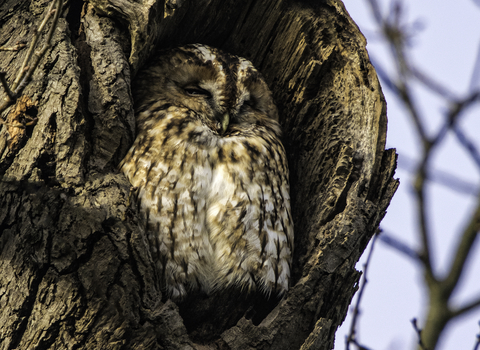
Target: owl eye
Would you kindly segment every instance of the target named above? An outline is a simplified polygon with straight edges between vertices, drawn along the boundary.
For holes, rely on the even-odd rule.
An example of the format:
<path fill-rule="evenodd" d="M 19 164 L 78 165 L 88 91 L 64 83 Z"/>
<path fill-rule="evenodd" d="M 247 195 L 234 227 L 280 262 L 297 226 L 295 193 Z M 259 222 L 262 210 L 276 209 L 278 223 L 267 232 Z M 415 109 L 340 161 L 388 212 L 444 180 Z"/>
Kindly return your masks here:
<path fill-rule="evenodd" d="M 254 108 L 256 107 L 256 102 L 254 98 L 250 97 L 249 99 L 244 101 L 243 104 L 249 107 Z"/>
<path fill-rule="evenodd" d="M 186 93 L 187 94 L 191 96 L 201 96 L 210 98 L 211 97 L 211 93 L 208 91 L 204 89 L 198 87 L 194 87 L 188 86 L 189 87 L 185 87 L 184 90 Z"/>

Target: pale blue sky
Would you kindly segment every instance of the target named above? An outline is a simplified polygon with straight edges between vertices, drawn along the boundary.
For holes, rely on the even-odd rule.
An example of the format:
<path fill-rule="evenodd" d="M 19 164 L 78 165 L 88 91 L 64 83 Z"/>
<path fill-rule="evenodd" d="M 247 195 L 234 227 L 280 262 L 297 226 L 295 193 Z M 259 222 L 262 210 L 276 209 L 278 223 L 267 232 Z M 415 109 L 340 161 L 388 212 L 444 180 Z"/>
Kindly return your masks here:
<path fill-rule="evenodd" d="M 418 21 L 423 29 L 418 30 L 412 41 L 410 52 L 411 58 L 417 67 L 456 94 L 463 97 L 472 86 L 480 88 L 480 73 L 472 83 L 471 79 L 480 46 L 480 3 L 472 0 L 449 1 L 445 0 L 405 0 L 407 23 Z M 416 336 L 410 322 L 412 318 L 422 318 L 426 301 L 421 283 L 422 271 L 408 258 L 378 241 L 369 271 L 369 281 L 362 304 L 362 312 L 358 327 L 360 343 L 374 350 L 398 350 L 415 349 Z M 434 182 L 428 189 L 434 250 L 433 258 L 438 272 L 443 272 L 449 266 L 449 259 L 465 220 L 471 212 L 475 202 L 475 195 L 461 194 Z M 401 184 L 381 225 L 385 231 L 413 247 L 417 247 L 415 204 L 411 195 L 411 175 L 403 168 L 399 168 L 395 176 L 400 178 Z M 409 119 L 399 103 L 387 88 L 383 87 L 387 102 L 389 123 L 388 127 L 387 148 L 396 148 L 400 156 L 400 162 L 410 159 L 418 159 L 417 139 Z M 370 12 L 370 8 L 366 0 L 344 0 L 345 7 L 368 40 L 367 48 L 373 60 L 391 72 L 392 66 L 390 53 L 380 38 Z M 447 172 L 478 187 L 480 183 L 480 171 L 461 148 L 453 136 L 449 135 L 444 145 L 434 154 L 434 168 Z M 479 332 L 480 308 L 459 319 L 448 328 L 437 350 L 473 349 L 475 337 Z M 416 85 L 416 97 L 421 111 L 428 122 L 429 130 L 433 132 L 441 125 L 446 107 L 442 100 Z M 454 301 L 459 304 L 480 296 L 480 243 L 476 242 L 474 256 Z M 465 115 L 461 123 L 469 137 L 475 140 L 480 150 L 480 105 Z M 337 334 L 336 350 L 345 349 L 344 338 L 350 326 L 349 316 Z M 378 0 L 384 11 L 388 10 L 390 0 Z M 364 256 L 356 268 L 363 269 Z"/>

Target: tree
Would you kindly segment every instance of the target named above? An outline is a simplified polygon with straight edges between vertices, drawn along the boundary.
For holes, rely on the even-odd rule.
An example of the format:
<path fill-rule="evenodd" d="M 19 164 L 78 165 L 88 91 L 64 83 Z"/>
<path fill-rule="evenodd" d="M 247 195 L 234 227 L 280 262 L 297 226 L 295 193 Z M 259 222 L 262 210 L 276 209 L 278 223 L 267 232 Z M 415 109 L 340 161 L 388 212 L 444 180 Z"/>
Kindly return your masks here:
<path fill-rule="evenodd" d="M 0 271 L 0 349 L 60 348 L 109 349 L 180 349 L 203 348 L 246 349 L 331 349 L 336 328 L 343 321 L 360 276 L 354 267 L 370 238 L 374 235 L 399 182 L 392 178 L 396 163 L 395 150 L 385 150 L 386 109 L 379 83 L 365 49 L 365 40 L 339 0 L 311 3 L 304 1 L 270 1 L 241 3 L 233 1 L 144 1 L 134 2 L 111 0 L 85 2 L 71 0 L 62 11 L 51 42 L 21 97 L 1 95 L 15 103 L 5 114 L 0 136 Z M 232 295 L 219 295 L 178 306 L 170 301 L 163 302 L 148 248 L 133 209 L 129 208 L 129 184 L 116 167 L 134 140 L 134 115 L 129 83 L 156 47 L 168 47 L 197 42 L 204 43 L 250 59 L 264 75 L 278 102 L 290 166 L 295 230 L 295 250 L 292 287 L 284 299 L 275 304 L 235 296 L 233 305 L 228 302 Z M 5 38 L 4 47 L 13 47 L 19 41 L 31 46 L 36 29 L 49 11 L 49 1 L 10 0 L 0 8 L 1 38 Z M 4 89 L 12 84 L 27 50 L 1 51 L 1 68 L 6 74 Z M 199 333 L 193 329 L 200 315 L 208 315 Z M 42 33 L 38 41 L 46 40 Z"/>
<path fill-rule="evenodd" d="M 423 315 L 411 315 L 418 340 L 418 349 L 432 349 L 438 348 L 446 327 L 468 313 L 480 310 L 480 296 L 477 292 L 470 297 L 458 297 L 459 291 L 466 289 L 464 284 L 468 269 L 468 263 L 475 255 L 480 229 L 480 199 L 477 185 L 468 183 L 438 168 L 439 164 L 452 173 L 455 169 L 439 153 L 444 149 L 456 146 L 454 156 L 463 159 L 468 158 L 475 169 L 480 169 L 479 140 L 471 133 L 473 117 L 468 123 L 466 114 L 479 105 L 480 93 L 475 73 L 480 67 L 480 55 L 474 68 L 469 89 L 460 93 L 451 86 L 441 83 L 446 72 L 437 70 L 431 74 L 414 59 L 411 48 L 418 38 L 419 21 L 409 22 L 407 14 L 408 2 L 400 0 L 386 1 L 368 0 L 363 3 L 370 13 L 375 31 L 371 38 L 376 37 L 391 55 L 384 55 L 381 60 L 375 60 L 375 52 L 370 54 L 385 90 L 404 107 L 401 113 L 410 123 L 407 133 L 413 136 L 416 159 L 406 162 L 400 150 L 399 166 L 412 173 L 412 185 L 405 181 L 406 189 L 410 184 L 416 221 L 412 234 L 417 236 L 417 248 L 405 243 L 406 226 L 392 227 L 390 232 L 383 232 L 380 239 L 410 259 L 423 275 L 420 283 L 425 290 L 425 311 Z M 438 229 L 442 220 L 434 212 L 435 202 L 445 202 L 449 200 L 432 187 L 435 183 L 447 187 L 472 201 L 471 206 L 467 211 L 456 207 L 449 217 L 463 218 L 461 224 L 449 235 L 453 238 L 447 243 L 440 233 L 448 230 L 443 227 Z M 446 255 L 447 259 L 439 257 L 435 242 L 451 246 Z M 429 101 L 419 91 L 426 92 L 442 103 L 441 112 Z M 476 175 L 474 171 L 464 175 L 474 179 Z M 445 46 L 459 55 L 464 54 L 452 49 L 446 42 Z M 480 346 L 480 339 L 477 335 L 476 347 Z M 437 57 L 438 53 L 430 53 L 430 57 Z M 473 344 L 475 335 L 472 331 L 471 340 Z M 439 260 L 447 260 L 444 267 Z M 443 37 L 442 33 L 436 32 L 437 37 Z M 462 15 L 462 23 L 468 28 Z M 463 64 L 456 61 L 456 66 Z M 408 205 L 403 204 L 402 210 Z M 457 81 L 463 80 L 457 76 Z"/>

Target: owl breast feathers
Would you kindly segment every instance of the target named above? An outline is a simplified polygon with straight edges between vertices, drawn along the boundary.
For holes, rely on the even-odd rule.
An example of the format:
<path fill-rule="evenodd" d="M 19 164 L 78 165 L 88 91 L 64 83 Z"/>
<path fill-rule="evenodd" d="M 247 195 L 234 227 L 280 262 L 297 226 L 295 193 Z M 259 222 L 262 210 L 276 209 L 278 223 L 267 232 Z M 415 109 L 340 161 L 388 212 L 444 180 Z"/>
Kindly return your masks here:
<path fill-rule="evenodd" d="M 175 299 L 182 299 L 189 290 L 200 289 L 207 293 L 231 287 L 249 291 L 258 290 L 263 293 L 281 295 L 288 290 L 293 250 L 293 225 L 290 207 L 288 168 L 285 151 L 280 141 L 280 129 L 277 110 L 265 81 L 249 61 L 207 46 L 197 44 L 166 51 L 155 57 L 155 62 L 139 74 L 134 90 L 136 106 L 137 138 L 121 164 L 121 169 L 133 186 L 138 210 L 144 220 L 152 255 L 160 274 L 164 289 L 168 296 Z"/>

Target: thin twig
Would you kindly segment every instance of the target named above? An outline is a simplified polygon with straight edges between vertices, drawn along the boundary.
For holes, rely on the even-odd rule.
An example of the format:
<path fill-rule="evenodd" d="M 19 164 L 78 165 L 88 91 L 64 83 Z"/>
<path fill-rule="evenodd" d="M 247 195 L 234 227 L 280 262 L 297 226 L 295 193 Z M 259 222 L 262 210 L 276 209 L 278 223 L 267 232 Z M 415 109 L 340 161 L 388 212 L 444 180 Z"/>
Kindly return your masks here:
<path fill-rule="evenodd" d="M 383 18 L 382 16 L 380 7 L 377 1 L 378 0 L 368 0 L 369 5 L 370 4 L 374 17 L 378 24 L 382 24 L 383 22 Z"/>
<path fill-rule="evenodd" d="M 63 0 L 56 0 L 57 8 L 51 11 L 47 16 L 54 14 L 54 17 L 45 41 L 44 45 L 39 52 L 36 52 L 33 57 L 34 59 L 33 63 L 26 74 L 23 78 L 17 88 L 21 91 L 24 89 L 29 82 L 41 59 L 42 59 L 46 52 L 51 46 L 51 41 L 54 32 L 57 26 L 58 20 L 61 13 L 61 9 L 63 5 Z M 44 21 L 46 22 L 47 17 Z"/>
<path fill-rule="evenodd" d="M 416 318 L 413 318 L 411 321 L 418 338 L 418 343 L 419 347 L 423 350 L 428 350 L 423 343 L 422 338 L 422 330 L 418 327 Z"/>
<path fill-rule="evenodd" d="M 35 71 L 46 52 L 51 46 L 51 41 L 54 32 L 57 26 L 63 4 L 63 0 L 54 0 L 48 9 L 44 19 L 40 25 L 35 31 L 33 38 L 21 67 L 18 72 L 17 76 L 11 88 L 8 88 L 8 83 L 2 81 L 2 85 L 4 86 L 7 96 L 0 105 L 0 113 L 4 111 L 6 108 L 15 103 L 16 99 L 20 96 L 27 85 L 30 81 Z M 38 41 L 41 34 L 49 19 L 53 14 L 54 16 L 43 47 L 39 51 L 34 53 Z M 54 5 L 56 6 L 54 10 Z"/>
<path fill-rule="evenodd" d="M 448 172 L 438 169 L 433 168 L 427 180 L 453 190 L 453 191 L 471 196 L 475 196 L 480 189 L 477 185 L 471 182 L 467 181 L 452 174 Z M 398 161 L 397 165 L 399 169 L 402 169 L 410 173 L 414 173 L 416 169 L 417 165 L 417 161 L 409 157 L 404 154 L 399 154 Z"/>
<path fill-rule="evenodd" d="M 453 101 L 458 99 L 456 95 L 438 82 L 433 80 L 433 79 L 425 74 L 421 71 L 414 67 L 411 67 L 410 69 L 414 77 L 426 87 L 431 91 L 436 93 L 440 96 L 448 100 L 452 100 Z"/>
<path fill-rule="evenodd" d="M 418 165 L 414 186 L 417 199 L 419 221 L 420 227 L 420 234 L 422 245 L 421 257 L 424 265 L 426 278 L 430 282 L 436 282 L 432 266 L 431 246 L 430 242 L 431 232 L 427 215 L 425 192 L 425 182 L 429 174 L 429 164 L 432 147 L 436 144 L 432 142 L 427 135 L 425 126 L 422 118 L 412 96 L 412 90 L 408 82 L 407 69 L 403 67 L 406 61 L 403 48 L 396 43 L 392 43 L 393 50 L 396 55 L 399 62 L 399 68 L 400 77 L 397 84 L 401 99 L 409 112 L 414 125 L 422 143 L 423 148 L 423 152 L 421 160 Z"/>
<path fill-rule="evenodd" d="M 446 119 L 444 124 L 435 137 L 431 140 L 432 147 L 437 144 L 441 142 L 446 135 L 449 130 L 454 130 L 460 117 L 466 110 L 468 108 L 478 100 L 480 100 L 480 95 L 477 91 L 476 93 L 472 94 L 466 98 L 459 101 L 455 101 L 451 102 L 451 107 L 449 113 L 447 114 Z"/>
<path fill-rule="evenodd" d="M 432 267 L 430 238 L 431 232 L 427 215 L 424 183 L 428 177 L 428 173 L 431 147 L 435 144 L 428 137 L 424 123 L 424 118 L 421 117 L 419 110 L 412 95 L 412 89 L 409 83 L 409 78 L 411 74 L 408 61 L 405 54 L 405 40 L 402 36 L 402 31 L 400 27 L 402 8 L 400 2 L 395 2 L 395 14 L 392 19 L 379 23 L 383 28 L 384 34 L 390 44 L 391 50 L 397 64 L 398 79 L 395 85 L 398 94 L 409 113 L 423 146 L 423 155 L 416 172 L 416 177 L 414 186 L 417 199 L 422 247 L 421 256 L 425 269 L 426 276 L 429 281 L 434 282 L 435 278 Z M 392 33 L 396 33 L 395 37 Z"/>
<path fill-rule="evenodd" d="M 382 81 L 382 87 L 385 86 L 391 90 L 395 95 L 400 95 L 400 92 L 395 82 L 390 77 L 386 70 L 380 62 L 376 58 L 374 54 L 369 53 L 372 64 L 375 68 L 377 75 L 379 76 Z"/>
<path fill-rule="evenodd" d="M 413 260 L 417 262 L 420 260 L 419 254 L 413 249 L 411 248 L 406 244 L 402 242 L 396 238 L 383 232 L 381 236 L 380 237 L 380 241 L 402 253 Z"/>
<path fill-rule="evenodd" d="M 457 285 L 460 278 L 465 269 L 466 262 L 474 246 L 475 241 L 479 235 L 480 229 L 480 193 L 477 199 L 477 207 L 463 232 L 456 251 L 455 252 L 453 261 L 446 278 L 442 282 L 443 289 L 446 296 L 450 296 Z"/>
<path fill-rule="evenodd" d="M 360 306 L 361 300 L 367 284 L 368 283 L 367 276 L 368 267 L 372 256 L 373 255 L 373 251 L 377 237 L 380 234 L 377 232 L 372 239 L 371 244 L 370 250 L 368 254 L 367 259 L 364 265 L 363 274 L 363 280 L 359 291 L 358 296 L 355 307 L 353 313 L 349 334 L 346 338 L 346 350 L 350 349 L 349 345 L 351 343 L 355 345 L 360 349 L 367 349 L 367 348 L 359 344 L 356 339 L 356 326 L 360 312 Z"/>
<path fill-rule="evenodd" d="M 469 139 L 465 134 L 460 128 L 458 124 L 453 130 L 456 137 L 459 142 L 467 151 L 479 169 L 480 169 L 480 153 L 475 144 L 471 141 Z"/>
<path fill-rule="evenodd" d="M 26 44 L 22 42 L 18 42 L 13 46 L 4 46 L 0 47 L 0 51 L 18 51 L 26 47 Z"/>
<path fill-rule="evenodd" d="M 453 125 L 452 128 L 460 144 L 464 147 L 480 169 L 480 155 L 476 147 L 473 143 L 469 141 L 465 134 L 461 131 L 457 125 Z M 467 110 L 470 107 L 474 104 L 480 102 L 480 92 L 477 91 L 463 99 L 455 103 L 450 114 L 457 118 Z"/>
<path fill-rule="evenodd" d="M 52 14 L 53 8 L 57 1 L 52 1 L 48 9 L 45 17 L 39 27 L 34 30 L 34 34 L 30 45 L 21 67 L 13 84 L 11 89 L 15 91 L 18 85 L 22 79 L 25 69 L 28 65 L 44 27 Z"/>
<path fill-rule="evenodd" d="M 365 346 L 358 343 L 356 339 L 354 339 L 350 342 L 353 344 L 357 347 L 357 350 L 371 350 L 370 348 L 366 347 Z"/>
<path fill-rule="evenodd" d="M 458 309 L 451 311 L 452 317 L 456 317 L 460 315 L 464 314 L 473 310 L 480 307 L 480 299 L 476 299 L 463 306 L 458 308 Z"/>
<path fill-rule="evenodd" d="M 425 182 L 429 177 L 429 167 L 431 151 L 435 144 L 435 140 L 431 140 L 426 132 L 425 119 L 421 116 L 413 95 L 413 90 L 410 85 L 409 81 L 412 76 L 411 65 L 408 60 L 405 53 L 406 35 L 401 27 L 402 6 L 400 1 L 395 1 L 394 5 L 395 9 L 393 17 L 379 23 L 383 28 L 384 34 L 390 45 L 391 50 L 396 62 L 398 78 L 394 84 L 398 95 L 407 109 L 412 120 L 423 147 L 422 158 L 418 165 L 414 186 L 417 199 L 418 212 L 422 250 L 420 255 L 424 266 L 426 279 L 431 283 L 437 282 L 432 267 L 431 246 L 430 242 L 431 232 L 426 208 L 425 187 Z"/>
<path fill-rule="evenodd" d="M 476 342 L 474 346 L 473 350 L 479 350 L 480 348 L 480 331 L 476 336 Z M 479 322 L 479 327 L 480 325 L 480 320 Z"/>
<path fill-rule="evenodd" d="M 401 101 L 407 110 L 421 143 L 421 157 L 416 166 L 414 187 L 418 210 L 419 233 L 422 246 L 419 256 L 423 264 L 425 281 L 429 290 L 430 304 L 429 316 L 424 326 L 422 339 L 422 331 L 417 325 L 417 319 L 411 320 L 418 337 L 419 348 L 426 350 L 427 346 L 433 349 L 446 324 L 455 317 L 480 306 L 480 300 L 475 300 L 456 310 L 452 310 L 450 306 L 450 298 L 465 268 L 465 263 L 480 232 L 480 193 L 477 208 L 463 232 L 446 278 L 441 279 L 436 276 L 433 268 L 431 239 L 432 235 L 427 209 L 427 197 L 426 182 L 439 173 L 432 170 L 431 162 L 433 153 L 436 147 L 443 143 L 447 134 L 451 131 L 455 134 L 459 142 L 475 162 L 480 170 L 480 153 L 476 146 L 462 131 L 458 124 L 459 119 L 469 107 L 480 100 L 479 91 L 473 91 L 467 98 L 460 99 L 448 89 L 416 69 L 407 56 L 407 47 L 411 34 L 408 29 L 412 27 L 403 23 L 404 11 L 401 0 L 392 0 L 390 14 L 386 17 L 382 16 L 381 10 L 377 0 L 368 0 L 375 20 L 389 46 L 394 59 L 396 74 L 395 78 L 388 74 L 379 63 L 374 63 L 380 77 L 385 84 Z M 427 121 L 421 114 L 416 102 L 412 83 L 414 79 L 422 84 L 432 92 L 443 97 L 450 106 L 440 129 L 436 134 L 427 133 Z M 407 246 L 402 244 L 387 236 L 383 240 L 409 256 L 416 258 L 417 254 Z M 472 79 L 471 90 L 478 88 Z M 443 311 L 438 316 L 434 311 L 439 309 Z M 480 63 L 477 62 L 476 71 L 479 71 Z"/>
<path fill-rule="evenodd" d="M 15 98 L 14 94 L 9 87 L 5 77 L 6 75 L 6 73 L 2 71 L 0 71 L 0 81 L 9 99 L 14 100 Z"/>
<path fill-rule="evenodd" d="M 428 165 L 430 157 L 430 147 L 426 147 L 423 151 L 423 155 L 416 172 L 416 176 L 414 184 L 415 192 L 417 199 L 420 232 L 420 236 L 422 244 L 422 248 L 420 256 L 424 266 L 426 279 L 428 283 L 436 283 L 436 278 L 433 271 L 431 253 L 431 245 L 430 243 L 431 231 L 428 226 L 428 222 L 426 206 L 425 189 L 425 182 L 428 177 Z"/>

